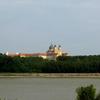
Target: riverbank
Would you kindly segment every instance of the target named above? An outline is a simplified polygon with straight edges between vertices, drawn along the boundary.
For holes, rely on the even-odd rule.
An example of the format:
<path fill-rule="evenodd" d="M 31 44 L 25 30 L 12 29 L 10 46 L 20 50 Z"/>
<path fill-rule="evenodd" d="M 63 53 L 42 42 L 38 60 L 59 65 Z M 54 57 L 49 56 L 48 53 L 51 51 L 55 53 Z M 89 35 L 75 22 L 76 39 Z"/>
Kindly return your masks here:
<path fill-rule="evenodd" d="M 0 73 L 0 78 L 100 78 L 100 73 Z"/>

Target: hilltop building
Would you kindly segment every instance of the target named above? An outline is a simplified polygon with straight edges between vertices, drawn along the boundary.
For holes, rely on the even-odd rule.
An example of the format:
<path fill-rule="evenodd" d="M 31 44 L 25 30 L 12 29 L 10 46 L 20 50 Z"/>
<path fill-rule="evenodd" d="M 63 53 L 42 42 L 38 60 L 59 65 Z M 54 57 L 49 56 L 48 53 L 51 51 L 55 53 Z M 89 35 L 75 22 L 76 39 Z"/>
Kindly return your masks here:
<path fill-rule="evenodd" d="M 47 54 L 47 59 L 53 60 L 51 59 L 55 60 L 58 56 L 64 56 L 62 55 L 66 56 L 67 54 L 68 53 L 64 53 L 61 48 L 61 45 L 57 45 L 59 46 L 51 44 L 49 47 L 48 51 L 46 52 Z"/>
<path fill-rule="evenodd" d="M 43 59 L 56 60 L 57 57 L 60 56 L 67 56 L 67 53 L 64 53 L 62 50 L 60 45 L 57 46 L 52 44 L 48 47 L 50 48 L 44 53 L 30 53 L 32 54 L 24 53 L 12 53 L 6 52 L 7 57 L 8 56 L 12 56 L 12 57 L 16 56 L 23 57 L 42 57 Z"/>

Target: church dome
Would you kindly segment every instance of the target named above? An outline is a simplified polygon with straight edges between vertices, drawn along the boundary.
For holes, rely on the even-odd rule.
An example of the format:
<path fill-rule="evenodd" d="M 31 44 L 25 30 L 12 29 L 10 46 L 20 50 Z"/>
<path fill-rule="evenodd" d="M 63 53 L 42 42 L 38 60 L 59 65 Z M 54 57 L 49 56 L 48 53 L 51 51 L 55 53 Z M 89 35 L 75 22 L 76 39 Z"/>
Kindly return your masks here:
<path fill-rule="evenodd" d="M 49 47 L 49 49 L 53 49 L 53 45 L 52 43 Z"/>

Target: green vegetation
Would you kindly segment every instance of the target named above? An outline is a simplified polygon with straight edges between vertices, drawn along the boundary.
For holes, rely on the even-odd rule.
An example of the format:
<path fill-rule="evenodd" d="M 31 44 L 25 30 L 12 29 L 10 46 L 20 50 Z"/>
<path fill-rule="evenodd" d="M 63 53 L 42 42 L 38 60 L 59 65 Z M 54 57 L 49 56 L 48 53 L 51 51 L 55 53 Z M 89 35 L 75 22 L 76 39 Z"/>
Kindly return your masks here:
<path fill-rule="evenodd" d="M 89 85 L 91 86 L 81 87 L 80 87 L 76 89 L 77 95 L 77 96 L 76 100 L 100 100 L 100 92 L 97 96 L 96 94 L 96 90 L 93 85 Z"/>
<path fill-rule="evenodd" d="M 36 72 L 37 73 L 99 73 L 100 71 L 100 55 L 88 56 L 66 56 L 58 57 L 56 61 L 45 60 L 39 57 L 28 57 L 24 58 L 18 57 L 11 57 L 1 54 L 0 55 L 0 72 L 7 72 L 24 73 L 28 72 L 32 73 Z"/>

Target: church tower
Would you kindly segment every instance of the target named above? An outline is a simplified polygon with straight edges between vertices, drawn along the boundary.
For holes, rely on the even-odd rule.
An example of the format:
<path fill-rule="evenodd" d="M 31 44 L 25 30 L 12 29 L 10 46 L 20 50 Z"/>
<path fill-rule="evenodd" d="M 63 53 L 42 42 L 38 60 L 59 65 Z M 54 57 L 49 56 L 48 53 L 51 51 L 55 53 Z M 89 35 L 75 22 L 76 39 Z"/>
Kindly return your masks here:
<path fill-rule="evenodd" d="M 57 45 L 59 46 L 51 44 L 49 47 L 48 51 L 47 52 L 47 58 L 50 59 L 55 59 L 59 56 L 62 56 L 63 54 L 61 47 L 61 45 Z"/>

